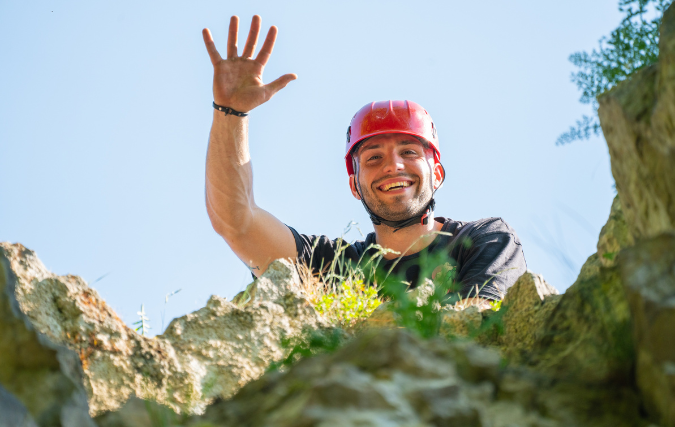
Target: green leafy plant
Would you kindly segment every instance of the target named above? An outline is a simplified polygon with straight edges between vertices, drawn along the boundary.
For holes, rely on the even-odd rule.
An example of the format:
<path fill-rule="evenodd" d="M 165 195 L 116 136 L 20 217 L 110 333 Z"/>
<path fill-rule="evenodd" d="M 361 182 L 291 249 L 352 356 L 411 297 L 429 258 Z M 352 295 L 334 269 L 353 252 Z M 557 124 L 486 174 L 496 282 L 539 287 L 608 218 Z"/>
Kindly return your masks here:
<path fill-rule="evenodd" d="M 346 334 L 339 328 L 324 330 L 312 330 L 306 331 L 299 337 L 289 338 L 282 340 L 282 347 L 291 349 L 286 358 L 280 361 L 271 363 L 268 368 L 268 371 L 275 370 L 285 370 L 301 359 L 321 353 L 328 353 L 333 352 L 343 344 L 346 340 Z"/>
<path fill-rule="evenodd" d="M 457 291 L 454 280 L 455 274 L 455 268 L 442 269 L 432 278 L 434 270 L 445 265 L 454 266 L 454 262 L 445 251 L 433 253 L 423 250 L 420 254 L 417 262 L 420 268 L 420 283 L 416 284 L 415 290 L 410 292 L 411 284 L 403 281 L 401 276 L 393 276 L 391 272 L 395 266 L 395 263 L 380 280 L 383 294 L 391 300 L 391 309 L 395 314 L 398 324 L 413 331 L 423 338 L 429 338 L 438 334 L 440 325 L 442 305 L 454 302 L 453 292 Z"/>
<path fill-rule="evenodd" d="M 308 265 L 298 265 L 304 292 L 310 302 L 314 305 L 315 309 L 334 325 L 338 327 L 349 328 L 356 326 L 359 322 L 368 318 L 372 313 L 383 301 L 378 292 L 379 288 L 370 279 L 383 257 L 387 254 L 395 252 L 374 244 L 369 246 L 364 254 L 374 248 L 374 253 L 368 258 L 367 262 L 363 262 L 364 255 L 355 265 L 345 258 L 345 251 L 350 244 L 344 240 L 344 236 L 354 228 L 363 236 L 356 222 L 351 221 L 344 230 L 341 236 L 337 241 L 336 255 L 331 263 L 324 268 L 323 263 L 316 275 Z M 318 239 L 312 251 L 311 263 Z"/>
<path fill-rule="evenodd" d="M 331 323 L 343 326 L 352 326 L 357 322 L 370 316 L 372 313 L 382 302 L 375 287 L 366 285 L 362 279 L 352 280 L 347 279 L 341 282 L 337 290 L 326 293 L 320 296 L 314 303 L 315 309 L 326 317 Z"/>
<path fill-rule="evenodd" d="M 575 140 L 588 139 L 592 135 L 599 135 L 601 131 L 597 112 L 598 106 L 597 97 L 612 88 L 635 72 L 658 61 L 659 49 L 659 31 L 663 13 L 673 0 L 619 0 L 619 11 L 625 14 L 617 29 L 612 31 L 609 37 L 602 37 L 599 41 L 599 49 L 591 52 L 576 52 L 568 58 L 580 70 L 572 74 L 571 79 L 583 93 L 579 102 L 592 105 L 594 114 L 590 116 L 585 115 L 556 141 L 556 145 L 566 144 Z M 656 16 L 648 21 L 646 17 L 650 12 Z"/>

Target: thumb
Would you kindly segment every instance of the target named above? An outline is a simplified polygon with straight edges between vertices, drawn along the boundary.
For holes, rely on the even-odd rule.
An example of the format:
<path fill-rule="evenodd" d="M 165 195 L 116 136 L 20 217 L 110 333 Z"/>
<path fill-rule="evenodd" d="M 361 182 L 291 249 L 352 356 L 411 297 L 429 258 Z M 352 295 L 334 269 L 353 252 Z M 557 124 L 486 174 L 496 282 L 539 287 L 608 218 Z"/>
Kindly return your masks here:
<path fill-rule="evenodd" d="M 297 79 L 297 74 L 286 74 L 264 86 L 270 94 L 270 97 L 277 93 L 278 91 L 282 89 L 290 82 Z"/>

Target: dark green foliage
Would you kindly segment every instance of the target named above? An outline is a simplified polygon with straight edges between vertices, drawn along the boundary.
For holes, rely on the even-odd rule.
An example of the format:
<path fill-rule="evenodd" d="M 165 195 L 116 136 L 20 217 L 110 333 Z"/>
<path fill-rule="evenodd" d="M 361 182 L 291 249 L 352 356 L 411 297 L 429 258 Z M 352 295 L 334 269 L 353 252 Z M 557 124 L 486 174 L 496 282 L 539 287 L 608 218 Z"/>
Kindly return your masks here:
<path fill-rule="evenodd" d="M 346 340 L 346 333 L 340 329 L 336 328 L 327 330 L 313 330 L 305 332 L 300 338 L 282 340 L 282 347 L 292 349 L 286 358 L 278 362 L 274 362 L 268 367 L 268 371 L 288 368 L 301 359 L 321 353 L 331 353 L 338 349 Z"/>
<path fill-rule="evenodd" d="M 490 310 L 483 311 L 483 321 L 478 329 L 470 333 L 469 337 L 476 340 L 478 343 L 486 345 L 493 345 L 498 342 L 500 336 L 504 335 L 504 327 L 503 318 L 509 308 L 508 306 L 502 306 L 498 311 Z"/>
<path fill-rule="evenodd" d="M 577 52 L 571 55 L 569 59 L 580 70 L 572 74 L 571 79 L 583 93 L 579 102 L 593 105 L 594 116 L 584 116 L 555 142 L 558 146 L 575 140 L 588 139 L 592 134 L 599 135 L 601 130 L 597 114 L 598 105 L 597 97 L 613 87 L 641 68 L 657 62 L 659 51 L 658 45 L 660 24 L 664 10 L 669 6 L 672 0 L 619 0 L 619 10 L 625 14 L 618 28 L 611 32 L 610 37 L 602 37 L 599 41 L 599 49 L 591 52 Z M 647 20 L 646 15 L 652 11 L 655 15 L 653 19 Z"/>
<path fill-rule="evenodd" d="M 454 268 L 448 269 L 441 268 L 433 280 L 433 291 L 426 300 L 424 304 L 418 307 L 417 300 L 406 295 L 408 288 L 403 282 L 402 277 L 396 277 L 381 271 L 377 273 L 380 278 L 377 282 L 381 288 L 381 294 L 391 300 L 392 308 L 400 325 L 416 333 L 423 338 L 429 338 L 437 335 L 439 330 L 441 317 L 441 305 L 455 302 L 461 298 L 453 293 L 457 291 L 454 280 L 455 274 Z M 440 266 L 453 266 L 457 264 L 450 258 L 448 253 L 442 251 L 430 254 L 425 250 L 420 253 L 418 262 L 420 269 L 420 282 L 417 287 L 424 285 L 425 278 L 432 278 L 433 272 Z"/>

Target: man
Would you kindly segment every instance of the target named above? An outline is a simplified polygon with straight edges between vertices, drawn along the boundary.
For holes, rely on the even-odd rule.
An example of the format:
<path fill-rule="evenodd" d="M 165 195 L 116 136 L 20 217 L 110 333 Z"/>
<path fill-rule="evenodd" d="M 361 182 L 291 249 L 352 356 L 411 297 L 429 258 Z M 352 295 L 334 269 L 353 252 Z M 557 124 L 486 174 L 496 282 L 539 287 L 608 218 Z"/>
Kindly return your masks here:
<path fill-rule="evenodd" d="M 444 267 L 453 268 L 461 298 L 478 298 L 478 302 L 500 299 L 526 268 L 520 243 L 514 231 L 501 218 L 491 218 L 467 223 L 433 216 L 433 196 L 445 179 L 436 129 L 430 116 L 421 106 L 409 101 L 386 101 L 366 105 L 355 114 L 348 131 L 345 160 L 352 194 L 363 203 L 374 224 L 374 231 L 362 242 L 356 242 L 341 252 L 346 259 L 357 262 L 374 250 L 373 244 L 388 249 L 382 267 L 400 275 L 414 287 L 422 279 L 419 260 L 434 254 L 441 254 L 454 261 L 454 265 L 439 265 L 434 274 Z M 204 42 L 214 67 L 214 113 L 206 164 L 206 205 L 213 227 L 257 277 L 261 275 L 272 261 L 281 258 L 299 259 L 316 270 L 331 263 L 339 249 L 341 239 L 331 240 L 325 236 L 302 235 L 256 205 L 253 194 L 252 171 L 248 146 L 248 113 L 298 77 L 294 74 L 287 74 L 266 85 L 262 81 L 262 71 L 272 52 L 277 32 L 276 26 L 271 27 L 257 57 L 253 58 L 261 25 L 260 16 L 254 16 L 245 46 L 240 57 L 237 50 L 238 18 L 233 16 L 230 22 L 226 59 L 220 57 L 208 28 L 203 31 Z"/>

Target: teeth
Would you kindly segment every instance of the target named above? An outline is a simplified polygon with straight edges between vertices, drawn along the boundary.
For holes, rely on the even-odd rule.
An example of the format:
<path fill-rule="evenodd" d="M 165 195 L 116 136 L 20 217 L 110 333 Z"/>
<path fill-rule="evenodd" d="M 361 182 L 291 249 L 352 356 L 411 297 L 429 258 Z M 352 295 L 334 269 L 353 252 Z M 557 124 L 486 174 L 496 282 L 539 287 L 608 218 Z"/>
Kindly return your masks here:
<path fill-rule="evenodd" d="M 384 191 L 387 191 L 394 187 L 407 187 L 413 184 L 409 183 L 411 182 L 404 181 L 400 181 L 402 182 L 396 182 L 385 185 L 380 188 Z"/>

